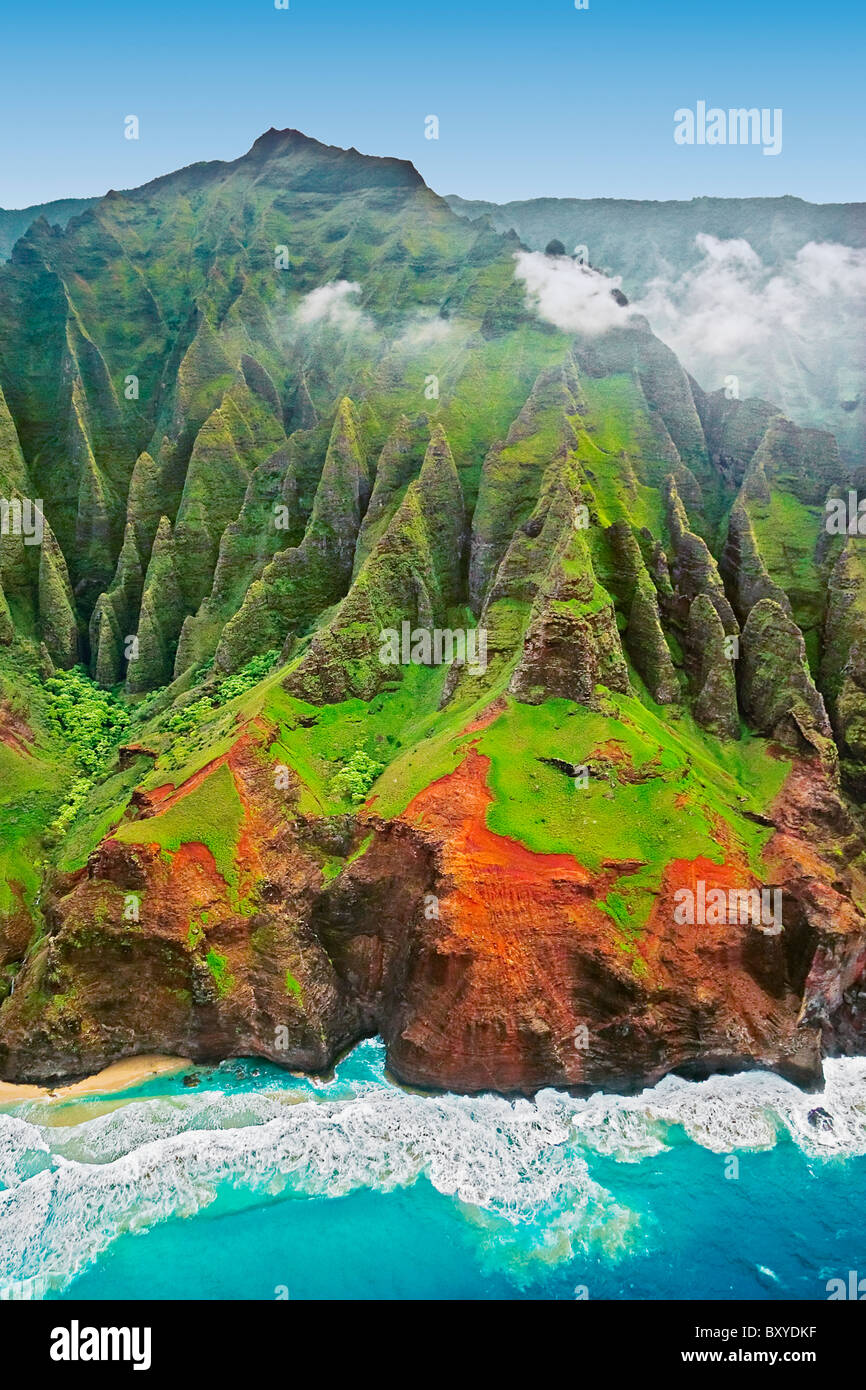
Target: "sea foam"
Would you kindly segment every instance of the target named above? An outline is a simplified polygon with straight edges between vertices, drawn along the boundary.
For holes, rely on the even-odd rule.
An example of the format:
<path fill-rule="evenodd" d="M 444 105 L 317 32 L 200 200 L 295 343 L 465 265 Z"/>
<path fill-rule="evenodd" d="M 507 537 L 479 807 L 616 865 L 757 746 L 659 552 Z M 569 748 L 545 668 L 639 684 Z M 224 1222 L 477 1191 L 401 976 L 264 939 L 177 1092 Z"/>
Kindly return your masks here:
<path fill-rule="evenodd" d="M 825 1091 L 815 1097 L 766 1072 L 690 1082 L 670 1077 L 637 1096 L 574 1098 L 549 1088 L 530 1100 L 494 1096 L 417 1095 L 386 1081 L 382 1045 L 368 1040 L 324 1086 L 268 1072 L 258 1090 L 204 1089 L 131 1100 L 75 1124 L 45 1123 L 44 1102 L 25 1102 L 0 1113 L 0 1288 L 8 1297 L 33 1286 L 61 1290 L 118 1237 L 172 1218 L 199 1214 L 228 1190 L 240 1204 L 291 1194 L 337 1198 L 362 1188 L 387 1193 L 423 1180 L 456 1202 L 478 1232 L 485 1259 L 507 1258 L 519 1246 L 522 1259 L 560 1260 L 591 1248 L 615 1258 L 634 1239 L 637 1216 L 620 1205 L 589 1173 L 593 1153 L 632 1163 L 665 1150 L 682 1134 L 712 1152 L 768 1148 L 786 1136 L 811 1155 L 866 1154 L 866 1059 L 827 1062 Z"/>

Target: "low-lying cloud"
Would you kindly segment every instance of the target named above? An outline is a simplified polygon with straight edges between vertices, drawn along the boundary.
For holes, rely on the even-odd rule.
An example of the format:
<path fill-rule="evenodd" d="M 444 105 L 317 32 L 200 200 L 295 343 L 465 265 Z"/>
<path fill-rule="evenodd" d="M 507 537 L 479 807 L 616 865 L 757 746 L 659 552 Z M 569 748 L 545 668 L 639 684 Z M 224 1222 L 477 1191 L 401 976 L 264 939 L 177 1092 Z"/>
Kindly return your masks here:
<path fill-rule="evenodd" d="M 414 353 L 441 345 L 455 334 L 455 326 L 453 321 L 434 316 L 420 314 L 408 321 L 393 345 L 396 351 Z"/>
<path fill-rule="evenodd" d="M 866 302 L 866 251 L 832 243 L 809 242 L 779 270 L 768 269 L 750 244 L 744 239 L 723 240 L 701 233 L 695 240 L 702 259 L 679 277 L 657 277 L 634 307 L 648 318 L 655 333 L 671 346 L 701 385 L 714 390 L 727 375 L 736 375 L 749 394 L 764 394 L 784 382 L 790 392 L 798 369 L 817 386 L 824 379 L 831 394 L 859 393 L 863 388 L 864 360 L 862 330 Z"/>
<path fill-rule="evenodd" d="M 355 301 L 362 293 L 362 286 L 356 282 L 336 280 L 316 288 L 303 297 L 294 312 L 295 323 L 307 327 L 331 327 L 346 335 L 375 340 L 380 346 L 385 335 L 391 349 L 399 354 L 413 355 L 442 345 L 454 334 L 454 323 L 428 311 L 405 316 L 386 330 L 381 329 L 369 314 L 364 313 Z"/>
<path fill-rule="evenodd" d="M 295 311 L 295 318 L 303 325 L 326 324 L 345 331 L 355 331 L 373 326 L 369 319 L 352 299 L 361 293 L 361 284 L 344 280 L 337 280 L 316 288 L 304 297 Z"/>
<path fill-rule="evenodd" d="M 541 318 L 566 332 L 575 333 L 599 334 L 625 322 L 628 312 L 618 304 L 612 292 L 621 287 L 621 277 L 605 276 L 569 257 L 522 251 L 515 254 L 516 277 L 525 283 L 527 305 Z"/>

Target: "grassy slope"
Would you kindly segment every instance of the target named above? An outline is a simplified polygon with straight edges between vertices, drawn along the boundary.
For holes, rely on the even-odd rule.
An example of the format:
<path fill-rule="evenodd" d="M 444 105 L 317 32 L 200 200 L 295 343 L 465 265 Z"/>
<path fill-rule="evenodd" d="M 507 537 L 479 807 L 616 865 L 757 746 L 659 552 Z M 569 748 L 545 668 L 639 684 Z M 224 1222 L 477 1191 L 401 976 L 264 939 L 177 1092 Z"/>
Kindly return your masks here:
<path fill-rule="evenodd" d="M 15 907 L 16 896 L 11 885 L 19 884 L 27 904 L 32 910 L 40 883 L 39 865 L 44 854 L 40 837 L 51 821 L 57 802 L 57 775 L 51 762 L 42 756 L 23 754 L 0 743 L 0 818 L 3 824 L 0 839 L 0 914 Z"/>
<path fill-rule="evenodd" d="M 166 853 L 175 853 L 186 843 L 204 844 L 212 854 L 218 871 L 230 887 L 237 887 L 238 877 L 235 859 L 243 809 L 230 769 L 223 763 L 164 812 L 144 820 L 124 823 L 115 831 L 115 838 L 125 843 L 156 844 Z"/>

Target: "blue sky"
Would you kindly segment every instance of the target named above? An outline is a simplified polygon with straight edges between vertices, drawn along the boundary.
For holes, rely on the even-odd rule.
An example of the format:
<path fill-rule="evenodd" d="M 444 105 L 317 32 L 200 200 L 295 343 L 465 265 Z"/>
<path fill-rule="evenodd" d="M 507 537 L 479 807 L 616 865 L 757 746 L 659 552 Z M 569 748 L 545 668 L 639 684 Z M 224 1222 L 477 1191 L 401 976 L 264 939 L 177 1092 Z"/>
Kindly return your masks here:
<path fill-rule="evenodd" d="M 129 187 L 199 159 L 236 158 L 269 126 L 298 128 L 328 143 L 411 159 L 436 191 L 501 201 L 538 196 L 669 198 L 793 194 L 820 202 L 862 200 L 866 148 L 863 67 L 866 7 L 858 0 L 589 0 L 588 10 L 576 11 L 573 0 L 290 0 L 289 10 L 276 10 L 273 0 L 63 0 L 43 0 L 37 5 L 9 5 L 2 21 L 3 80 L 0 86 L 0 206 L 11 207 Z M 722 107 L 783 108 L 783 152 L 770 158 L 757 147 L 676 146 L 673 113 L 700 100 Z M 141 119 L 140 141 L 124 140 L 123 119 L 133 113 Z M 440 140 L 424 139 L 424 119 L 439 116 Z"/>

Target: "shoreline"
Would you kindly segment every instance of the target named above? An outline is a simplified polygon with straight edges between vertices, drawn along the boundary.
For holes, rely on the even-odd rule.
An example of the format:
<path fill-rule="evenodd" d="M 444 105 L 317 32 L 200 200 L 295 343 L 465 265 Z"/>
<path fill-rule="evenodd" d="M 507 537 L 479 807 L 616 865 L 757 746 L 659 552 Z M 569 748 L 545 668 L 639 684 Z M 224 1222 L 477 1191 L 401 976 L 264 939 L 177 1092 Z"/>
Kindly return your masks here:
<path fill-rule="evenodd" d="M 716 1067 L 694 1066 L 617 1080 L 611 1079 L 605 1084 L 570 1084 L 550 1082 L 529 1088 L 452 1090 L 444 1086 L 403 1079 L 393 1072 L 385 1056 L 384 1077 L 388 1084 L 406 1093 L 421 1096 L 494 1096 L 507 1100 L 535 1099 L 542 1091 L 553 1090 L 580 1101 L 599 1095 L 609 1098 L 633 1099 L 673 1078 L 696 1083 L 752 1073 L 770 1075 L 792 1086 L 805 1097 L 820 1097 L 827 1090 L 825 1063 L 832 1059 L 822 1056 L 820 1077 L 804 1076 L 799 1069 L 754 1064 L 752 1059 L 742 1059 L 739 1067 L 720 1066 Z M 276 1059 L 253 1054 L 222 1058 L 219 1062 L 165 1054 L 142 1054 L 118 1059 L 90 1075 L 78 1074 L 76 1080 L 64 1081 L 61 1076 L 53 1085 L 0 1080 L 0 1109 L 28 1101 L 56 1102 L 112 1096 L 162 1076 L 166 1077 L 201 1067 L 247 1062 L 258 1064 L 274 1063 Z M 310 1072 L 276 1061 L 279 1070 L 291 1076 L 326 1083 L 335 1078 L 338 1066 L 369 1038 L 361 1038 L 345 1046 L 326 1069 Z"/>
<path fill-rule="evenodd" d="M 122 1059 L 97 1072 L 74 1083 L 52 1087 L 0 1081 L 0 1106 L 28 1100 L 58 1101 L 121 1091 L 161 1075 L 168 1075 L 195 1066 L 190 1059 L 154 1054 Z"/>

